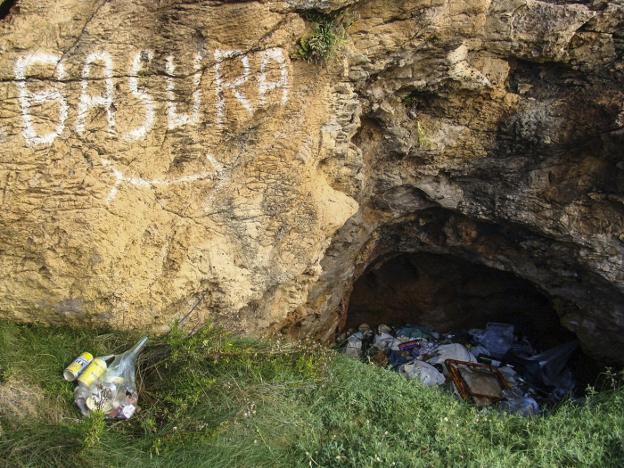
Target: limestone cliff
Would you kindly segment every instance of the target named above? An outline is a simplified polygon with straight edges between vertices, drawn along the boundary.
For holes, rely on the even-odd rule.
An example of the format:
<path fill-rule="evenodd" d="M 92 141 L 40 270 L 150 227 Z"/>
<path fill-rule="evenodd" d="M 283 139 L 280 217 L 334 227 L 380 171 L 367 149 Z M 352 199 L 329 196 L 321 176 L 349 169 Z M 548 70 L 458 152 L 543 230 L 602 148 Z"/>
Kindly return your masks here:
<path fill-rule="evenodd" d="M 423 252 L 448 254 L 508 272 L 532 283 L 551 299 L 563 324 L 576 333 L 589 353 L 624 363 L 624 3 L 618 0 L 581 2 L 520 0 L 325 0 L 313 1 L 18 0 L 0 24 L 0 179 L 2 183 L 0 312 L 17 320 L 163 329 L 188 313 L 196 325 L 209 319 L 241 333 L 265 334 L 280 331 L 329 339 L 343 319 L 353 284 L 369 265 L 399 253 Z M 308 32 L 306 10 L 344 17 L 347 35 L 337 55 L 325 65 L 297 59 L 297 40 Z"/>

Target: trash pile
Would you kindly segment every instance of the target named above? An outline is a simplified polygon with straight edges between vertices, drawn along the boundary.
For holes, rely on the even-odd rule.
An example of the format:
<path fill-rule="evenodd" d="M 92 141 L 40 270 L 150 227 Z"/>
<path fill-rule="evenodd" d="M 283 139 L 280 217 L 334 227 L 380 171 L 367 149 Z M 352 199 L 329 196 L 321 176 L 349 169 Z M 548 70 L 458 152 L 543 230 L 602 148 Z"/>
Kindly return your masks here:
<path fill-rule="evenodd" d="M 111 355 L 95 358 L 88 352 L 83 353 L 72 362 L 65 370 L 63 374 L 65 380 L 72 381 L 76 380 L 78 384 L 74 393 L 75 402 L 83 415 L 87 416 L 93 411 L 97 410 L 103 412 L 108 419 L 130 419 L 137 409 L 138 395 L 136 384 L 136 358 L 147 343 L 148 337 L 143 337 L 129 350 L 119 355 Z"/>
<path fill-rule="evenodd" d="M 495 406 L 507 412 L 528 416 L 538 413 L 543 407 L 555 403 L 571 393 L 575 387 L 575 379 L 567 363 L 577 347 L 577 342 L 570 342 L 540 353 L 536 351 L 526 338 L 519 338 L 514 332 L 514 326 L 506 323 L 490 322 L 485 329 L 472 329 L 465 332 L 438 333 L 425 327 L 406 325 L 395 330 L 386 325 L 379 325 L 376 333 L 366 324 L 359 325 L 357 332 L 349 332 L 338 339 L 338 343 L 342 343 L 346 354 L 354 358 L 363 359 L 397 371 L 408 379 L 417 379 L 426 386 L 437 386 L 448 383 L 457 396 L 478 406 Z"/>

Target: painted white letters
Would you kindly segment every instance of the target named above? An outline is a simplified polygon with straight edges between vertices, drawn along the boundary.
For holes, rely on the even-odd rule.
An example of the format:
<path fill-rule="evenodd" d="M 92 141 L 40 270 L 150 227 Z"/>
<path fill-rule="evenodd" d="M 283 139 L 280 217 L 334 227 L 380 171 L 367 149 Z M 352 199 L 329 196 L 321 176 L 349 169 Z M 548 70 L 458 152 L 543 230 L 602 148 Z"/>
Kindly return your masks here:
<path fill-rule="evenodd" d="M 169 129 L 200 124 L 203 94 L 202 78 L 205 71 L 202 66 L 203 56 L 200 52 L 194 55 L 192 75 L 178 72 L 173 54 L 165 57 L 165 68 L 164 89 L 154 89 L 139 85 L 139 75 L 146 75 L 147 64 L 154 60 L 154 52 L 150 50 L 140 50 L 132 55 L 127 74 L 127 88 L 137 106 L 130 110 L 136 126 L 130 128 L 120 135 L 123 140 L 133 142 L 144 139 L 157 126 L 157 96 L 164 92 L 167 123 Z M 23 123 L 23 136 L 28 145 L 49 145 L 65 130 L 69 109 L 68 101 L 64 93 L 68 80 L 61 55 L 49 53 L 33 53 L 17 58 L 14 67 L 14 72 Z M 273 48 L 258 52 L 253 62 L 257 81 L 257 100 L 253 100 L 246 89 L 251 83 L 252 73 L 250 57 L 238 50 L 215 50 L 213 69 L 205 72 L 214 73 L 215 111 L 217 125 L 222 126 L 227 118 L 228 104 L 238 103 L 252 116 L 257 106 L 263 107 L 272 99 L 278 101 L 282 106 L 288 103 L 290 89 L 288 56 L 282 48 Z M 76 107 L 75 132 L 82 137 L 86 132 L 90 113 L 95 107 L 106 113 L 107 132 L 116 135 L 116 111 L 122 103 L 115 102 L 114 67 L 112 56 L 107 51 L 93 51 L 87 55 L 82 65 L 79 100 Z M 35 104 L 50 103 L 58 105 L 58 118 L 48 119 L 54 127 L 38 127 L 34 118 Z M 187 112 L 179 112 L 180 99 L 176 94 L 177 80 L 187 77 L 192 79 L 192 103 Z M 39 76 L 28 78 L 28 74 L 34 75 L 35 66 L 54 68 L 54 77 L 48 78 L 54 88 L 40 90 L 46 80 Z M 234 61 L 231 67 L 223 65 L 227 60 Z M 34 90 L 34 81 L 40 82 L 38 91 Z"/>
<path fill-rule="evenodd" d="M 260 105 L 266 105 L 266 97 L 271 91 L 282 88 L 282 93 L 281 104 L 284 105 L 288 102 L 289 86 L 288 78 L 289 76 L 288 66 L 282 49 L 278 48 L 272 48 L 263 52 L 260 67 L 260 73 L 258 79 L 258 88 Z M 267 67 L 270 62 L 275 62 L 279 65 L 280 77 L 278 81 L 272 82 L 267 80 Z"/>
<path fill-rule="evenodd" d="M 21 57 L 16 61 L 14 69 L 24 127 L 23 132 L 24 137 L 28 145 L 49 145 L 63 132 L 68 113 L 68 105 L 66 99 L 58 90 L 48 91 L 29 92 L 26 85 L 26 71 L 32 64 L 38 64 L 52 65 L 56 67 L 56 77 L 59 81 L 65 78 L 64 66 L 60 61 L 60 56 L 47 53 L 37 53 Z M 31 103 L 42 103 L 40 102 L 55 101 L 58 103 L 58 121 L 54 130 L 42 135 L 38 135 L 33 124 L 30 112 Z"/>
<path fill-rule="evenodd" d="M 253 113 L 253 108 L 249 100 L 241 92 L 238 88 L 245 84 L 249 78 L 250 71 L 249 58 L 240 51 L 233 50 L 229 51 L 223 51 L 218 50 L 214 51 L 215 63 L 214 69 L 215 73 L 215 88 L 217 103 L 216 102 L 217 118 L 217 124 L 222 124 L 224 119 L 225 111 L 225 105 L 224 90 L 232 90 L 234 95 L 244 108 L 251 114 Z M 221 74 L 221 65 L 224 59 L 236 58 L 240 58 L 243 68 L 243 74 L 236 79 L 231 81 L 223 81 Z"/>
<path fill-rule="evenodd" d="M 173 56 L 168 56 L 166 62 L 167 82 L 167 104 L 168 128 L 173 129 L 188 124 L 198 124 L 200 120 L 201 99 L 202 99 L 200 83 L 201 81 L 201 67 L 202 57 L 199 53 L 194 56 L 194 68 L 195 72 L 193 75 L 193 102 L 191 115 L 178 113 L 175 94 L 175 84 L 174 79 L 176 66 L 173 61 Z"/>
<path fill-rule="evenodd" d="M 127 133 L 124 137 L 126 140 L 133 141 L 142 139 L 150 132 L 154 125 L 155 121 L 154 98 L 144 90 L 138 88 L 138 74 L 142 67 L 142 61 L 149 62 L 153 59 L 153 52 L 148 50 L 137 52 L 132 62 L 129 74 L 129 87 L 132 95 L 142 102 L 145 109 L 145 115 L 143 124 Z"/>
<path fill-rule="evenodd" d="M 114 133 L 115 131 L 115 112 L 113 103 L 114 101 L 114 87 L 112 78 L 113 74 L 113 62 L 109 52 L 98 51 L 89 54 L 86 58 L 82 73 L 81 89 L 82 90 L 78 107 L 78 113 L 76 123 L 76 131 L 82 136 L 85 131 L 85 122 L 90 108 L 101 107 L 106 110 L 108 123 L 108 131 Z M 91 65 L 95 62 L 102 62 L 104 66 L 103 72 L 106 90 L 104 95 L 92 95 L 88 94 L 88 82 L 91 71 Z"/>

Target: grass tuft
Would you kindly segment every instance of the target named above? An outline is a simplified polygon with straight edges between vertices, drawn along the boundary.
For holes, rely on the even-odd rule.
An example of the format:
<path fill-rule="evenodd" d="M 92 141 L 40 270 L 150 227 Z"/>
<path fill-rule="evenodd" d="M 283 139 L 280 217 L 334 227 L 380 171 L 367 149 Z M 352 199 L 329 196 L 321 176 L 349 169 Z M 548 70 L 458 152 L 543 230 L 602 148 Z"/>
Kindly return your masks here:
<path fill-rule="evenodd" d="M 304 19 L 308 22 L 310 30 L 308 34 L 300 38 L 297 42 L 297 49 L 296 56 L 306 61 L 313 63 L 326 63 L 332 59 L 337 51 L 344 43 L 346 39 L 346 30 L 342 18 L 336 15 L 329 15 L 317 12 L 309 12 L 304 15 Z"/>

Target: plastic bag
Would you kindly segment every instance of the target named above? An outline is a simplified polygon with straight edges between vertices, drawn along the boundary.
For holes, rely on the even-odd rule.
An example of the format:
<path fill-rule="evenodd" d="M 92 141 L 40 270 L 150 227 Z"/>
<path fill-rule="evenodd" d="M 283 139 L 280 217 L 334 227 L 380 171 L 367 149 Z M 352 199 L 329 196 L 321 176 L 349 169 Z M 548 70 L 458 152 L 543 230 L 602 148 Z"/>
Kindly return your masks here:
<path fill-rule="evenodd" d="M 489 322 L 485 330 L 471 330 L 470 332 L 474 337 L 478 343 L 484 346 L 488 349 L 490 355 L 500 360 L 510 349 L 514 341 L 514 326 L 509 324 L 494 322 Z"/>
<path fill-rule="evenodd" d="M 398 329 L 396 333 L 396 338 L 402 338 L 402 341 L 407 341 L 415 339 L 424 339 L 429 340 L 433 338 L 430 332 L 422 328 L 410 325 L 406 325 Z"/>
<path fill-rule="evenodd" d="M 521 383 L 521 379 L 518 373 L 510 365 L 506 365 L 498 368 L 499 372 L 503 375 L 507 382 L 513 387 L 517 386 Z"/>
<path fill-rule="evenodd" d="M 424 386 L 434 386 L 443 384 L 445 381 L 445 377 L 436 368 L 429 364 L 418 360 L 413 361 L 403 365 L 399 369 L 400 373 L 409 380 L 417 378 Z"/>
<path fill-rule="evenodd" d="M 390 352 L 389 359 L 390 365 L 395 369 L 404 364 L 407 363 L 413 359 L 413 357 L 410 351 L 391 350 Z"/>
<path fill-rule="evenodd" d="M 377 349 L 385 351 L 389 349 L 392 345 L 395 339 L 391 334 L 387 332 L 382 330 L 381 325 L 379 328 L 379 334 L 375 335 L 374 340 L 374 345 Z"/>
<path fill-rule="evenodd" d="M 438 346 L 434 353 L 434 356 L 427 361 L 433 365 L 444 364 L 447 359 L 451 359 L 460 361 L 477 362 L 475 358 L 463 345 L 456 343 L 447 344 Z M 446 366 L 444 366 L 445 372 L 446 374 Z"/>
<path fill-rule="evenodd" d="M 527 395 L 524 395 L 516 389 L 512 390 L 504 390 L 502 395 L 506 398 L 499 403 L 499 408 L 504 411 L 515 414 L 518 414 L 527 417 L 539 413 L 540 409 L 539 405 L 535 399 Z"/>
<path fill-rule="evenodd" d="M 357 332 L 349 336 L 345 350 L 345 354 L 351 357 L 356 358 L 360 358 L 362 353 L 362 347 L 363 343 L 362 342 L 364 337 L 362 332 Z"/>
<path fill-rule="evenodd" d="M 485 347 L 482 345 L 478 345 L 471 348 L 470 347 L 470 351 L 473 355 L 474 356 L 478 358 L 481 355 L 485 355 L 489 354 L 489 350 Z"/>
<path fill-rule="evenodd" d="M 509 360 L 523 368 L 524 374 L 529 382 L 538 387 L 554 387 L 555 389 L 552 394 L 555 399 L 560 399 L 572 390 L 575 384 L 573 376 L 571 372 L 566 366 L 572 354 L 578 346 L 578 342 L 574 341 L 550 349 L 532 357 L 510 356 Z"/>
<path fill-rule="evenodd" d="M 147 342 L 148 338 L 144 337 L 129 350 L 119 355 L 114 356 L 111 363 L 107 367 L 104 373 L 92 383 L 85 385 L 80 382 L 75 391 L 75 402 L 85 416 L 95 410 L 102 411 L 107 418 L 124 419 L 129 419 L 137 409 L 138 395 L 136 384 L 136 361 L 139 354 Z"/>
<path fill-rule="evenodd" d="M 547 385 L 558 386 L 568 379 L 564 372 L 567 364 L 572 354 L 576 349 L 578 345 L 577 341 L 573 341 L 551 349 L 527 359 L 538 363 L 541 370 L 541 378 Z"/>

